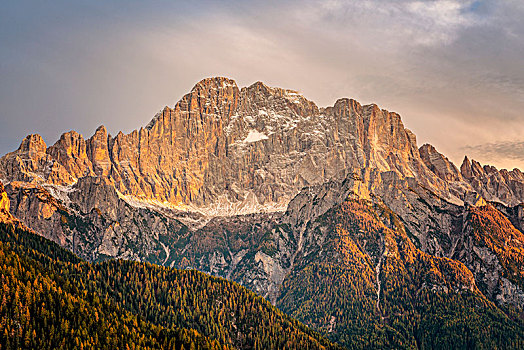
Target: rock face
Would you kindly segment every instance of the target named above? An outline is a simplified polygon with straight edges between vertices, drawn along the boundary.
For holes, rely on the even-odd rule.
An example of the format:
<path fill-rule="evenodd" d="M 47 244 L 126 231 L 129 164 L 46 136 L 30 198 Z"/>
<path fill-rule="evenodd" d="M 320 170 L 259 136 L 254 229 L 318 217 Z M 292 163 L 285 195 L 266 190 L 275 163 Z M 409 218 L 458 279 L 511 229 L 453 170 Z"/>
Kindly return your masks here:
<path fill-rule="evenodd" d="M 483 293 L 496 303 L 524 308 L 522 281 L 513 276 L 522 274 L 522 267 L 507 264 L 508 257 L 500 253 L 510 244 L 513 254 L 510 261 L 521 261 L 523 238 L 515 232 L 523 232 L 524 174 L 518 170 L 500 170 L 466 159 L 459 169 L 431 145 L 417 146 L 415 135 L 403 126 L 400 116 L 372 104 L 363 106 L 351 99 L 339 99 L 332 107 L 320 108 L 295 91 L 269 87 L 260 82 L 240 89 L 233 80 L 225 78 L 203 79 L 172 108 L 166 107 L 145 127 L 127 134 L 119 133 L 113 138 L 102 125 L 88 140 L 72 130 L 48 148 L 39 135 L 26 136 L 17 150 L 0 158 L 0 177 L 6 189 L 0 204 L 29 227 L 91 261 L 113 257 L 141 260 L 181 268 L 192 268 L 237 281 L 278 304 L 287 280 L 310 264 L 326 258 L 333 263 L 357 261 L 371 278 L 368 291 L 380 299 L 382 264 L 389 264 L 388 255 L 414 274 L 431 275 L 432 287 L 440 291 L 465 289 Z M 377 210 L 385 216 L 376 222 L 376 237 L 367 238 L 344 224 L 342 212 L 354 218 L 366 218 Z M 501 215 L 483 215 L 495 225 L 488 229 L 473 224 L 474 211 L 487 206 Z M 510 232 L 511 241 L 500 245 L 504 232 Z M 351 210 L 348 199 L 359 202 L 358 211 Z M 431 263 L 444 275 L 432 276 Z M 410 264 L 415 261 L 424 267 L 422 273 Z M 459 271 L 455 277 L 444 276 L 447 270 Z M 326 315 L 330 330 L 337 327 L 331 321 L 331 315 Z M 393 248 L 385 250 L 384 246 L 389 240 Z M 496 237 L 489 232 L 498 226 Z"/>
<path fill-rule="evenodd" d="M 26 226 L 17 218 L 12 215 L 10 211 L 10 201 L 8 196 L 2 183 L 0 183 L 0 223 L 7 224 L 11 224 L 15 226 L 34 233 L 34 232 Z"/>
<path fill-rule="evenodd" d="M 144 128 L 126 135 L 120 133 L 113 139 L 102 125 L 87 142 L 76 132 L 67 132 L 52 146 L 47 149 L 39 135 L 31 135 L 23 141 L 18 150 L 3 157 L 0 163 L 1 177 L 8 181 L 19 181 L 67 186 L 86 176 L 105 177 L 121 193 L 134 199 L 164 201 L 177 208 L 189 207 L 214 215 L 248 213 L 263 210 L 283 210 L 291 199 L 303 186 L 323 183 L 332 179 L 342 180 L 352 168 L 375 168 L 381 171 L 393 171 L 404 177 L 417 177 L 436 188 L 446 186 L 422 164 L 414 135 L 404 127 L 398 114 L 379 109 L 376 105 L 362 106 L 354 100 L 344 99 L 338 100 L 333 107 L 321 109 L 294 91 L 269 87 L 259 82 L 240 90 L 234 81 L 224 78 L 213 78 L 201 81 L 171 109 L 166 107 Z"/>
<path fill-rule="evenodd" d="M 456 167 L 448 158 L 441 154 L 431 145 L 426 144 L 419 148 L 420 155 L 423 161 L 428 168 L 440 178 L 449 182 L 459 181 L 463 181 L 462 175 Z"/>
<path fill-rule="evenodd" d="M 524 174 L 518 169 L 514 169 L 510 171 L 505 169 L 499 170 L 492 166 L 487 165 L 482 166 L 475 160 L 470 161 L 466 156 L 460 169 L 464 179 L 467 180 L 473 189 L 485 198 L 489 200 L 513 206 L 517 205 L 523 202 L 522 197 L 524 193 Z"/>
<path fill-rule="evenodd" d="M 524 198 L 524 176 L 519 170 L 501 171 L 466 160 L 460 171 L 446 158 L 429 145 L 417 148 L 415 136 L 404 127 L 398 114 L 382 110 L 373 104 L 364 106 L 353 100 L 340 98 L 333 107 L 320 108 L 294 91 L 268 87 L 260 82 L 240 90 L 234 81 L 226 78 L 203 79 L 172 108 L 166 107 L 145 127 L 126 135 L 122 133 L 113 138 L 102 125 L 88 141 L 74 131 L 66 133 L 48 149 L 39 135 L 29 135 L 17 150 L 0 159 L 0 177 L 5 180 L 68 186 L 85 176 L 106 177 L 114 188 L 130 199 L 165 202 L 176 208 L 203 212 L 211 216 L 241 214 L 263 211 L 282 211 L 302 187 L 324 183 L 330 180 L 342 180 L 355 169 L 366 168 L 395 173 L 401 178 L 413 178 L 451 202 L 462 201 L 466 191 L 476 191 L 487 199 L 515 206 Z"/>

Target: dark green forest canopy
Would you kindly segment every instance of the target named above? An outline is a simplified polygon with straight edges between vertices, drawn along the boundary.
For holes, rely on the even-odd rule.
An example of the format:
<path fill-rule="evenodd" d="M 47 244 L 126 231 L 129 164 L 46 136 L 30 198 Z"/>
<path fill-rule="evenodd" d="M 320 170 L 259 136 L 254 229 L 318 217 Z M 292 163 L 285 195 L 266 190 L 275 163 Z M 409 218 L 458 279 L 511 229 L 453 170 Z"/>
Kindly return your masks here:
<path fill-rule="evenodd" d="M 235 283 L 194 271 L 182 271 L 143 263 L 115 260 L 97 264 L 87 264 L 52 242 L 9 224 L 0 224 L 0 272 L 2 281 L 0 319 L 0 342 L 2 349 L 33 348 L 50 349 L 54 348 L 161 349 L 223 349 L 234 348 L 257 349 L 334 349 L 338 348 L 316 333 L 285 315 L 265 300 Z"/>

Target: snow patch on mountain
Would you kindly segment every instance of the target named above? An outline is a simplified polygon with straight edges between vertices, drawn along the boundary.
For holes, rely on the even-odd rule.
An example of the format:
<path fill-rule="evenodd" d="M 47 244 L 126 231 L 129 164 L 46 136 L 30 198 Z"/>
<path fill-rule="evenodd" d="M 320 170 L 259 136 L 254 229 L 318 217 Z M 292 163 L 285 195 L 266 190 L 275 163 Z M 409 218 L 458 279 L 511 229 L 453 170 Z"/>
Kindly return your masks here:
<path fill-rule="evenodd" d="M 245 143 L 251 143 L 263 140 L 268 139 L 268 137 L 267 135 L 256 130 L 250 130 L 247 136 L 242 142 Z"/>

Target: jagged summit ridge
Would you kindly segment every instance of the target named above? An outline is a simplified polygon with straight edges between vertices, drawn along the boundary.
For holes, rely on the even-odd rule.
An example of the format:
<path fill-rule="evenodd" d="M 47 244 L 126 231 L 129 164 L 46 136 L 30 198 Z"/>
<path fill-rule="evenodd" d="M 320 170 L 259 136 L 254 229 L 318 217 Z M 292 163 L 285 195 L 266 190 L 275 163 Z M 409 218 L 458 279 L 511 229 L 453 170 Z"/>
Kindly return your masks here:
<path fill-rule="evenodd" d="M 468 191 L 475 191 L 507 203 L 521 202 L 524 195 L 519 186 L 510 182 L 508 194 L 482 190 L 482 184 L 458 171 L 452 163 L 430 146 L 417 147 L 415 135 L 403 125 L 399 114 L 379 108 L 376 104 L 362 105 L 353 99 L 341 98 L 331 107 L 322 108 L 293 90 L 270 87 L 260 81 L 240 89 L 234 80 L 223 77 L 202 79 L 171 108 L 167 106 L 144 127 L 127 134 L 119 133 L 113 138 L 102 125 L 87 141 L 75 131 L 66 132 L 54 145 L 47 147 L 39 135 L 29 135 L 17 150 L 0 159 L 0 177 L 6 181 L 16 181 L 72 187 L 82 177 L 103 177 L 129 202 L 151 201 L 174 208 L 202 212 L 213 216 L 284 210 L 291 199 L 305 186 L 319 185 L 331 180 L 341 180 L 351 173 L 363 168 L 375 169 L 380 173 L 393 173 L 400 178 L 414 178 L 450 202 L 461 202 Z M 493 176 L 494 171 L 482 169 L 474 163 L 474 178 Z M 499 178 L 524 182 L 522 174 L 501 172 Z"/>
<path fill-rule="evenodd" d="M 145 127 L 126 135 L 121 133 L 112 138 L 102 126 L 86 141 L 77 133 L 64 134 L 59 141 L 48 149 L 39 145 L 27 159 L 33 162 L 28 168 L 16 160 L 22 156 L 17 150 L 2 159 L 2 177 L 9 181 L 18 180 L 69 186 L 82 176 L 99 176 L 108 178 L 117 190 L 124 195 L 163 202 L 176 206 L 207 207 L 212 206 L 223 212 L 247 212 L 259 210 L 283 210 L 291 198 L 305 185 L 318 184 L 333 178 L 343 178 L 349 168 L 375 165 L 388 171 L 395 159 L 375 151 L 375 144 L 381 143 L 377 135 L 385 130 L 390 130 L 385 147 L 397 147 L 399 152 L 412 151 L 416 145 L 412 145 L 398 115 L 382 111 L 375 106 L 361 106 L 355 101 L 341 99 L 332 107 L 321 110 L 295 91 L 269 87 L 259 81 L 240 90 L 233 80 L 225 78 L 209 78 L 201 81 L 172 108 L 166 107 Z M 374 143 L 372 147 L 364 145 L 369 139 Z M 412 173 L 408 167 L 400 165 L 402 169 Z M 410 155 L 402 155 L 403 160 L 409 159 Z"/>

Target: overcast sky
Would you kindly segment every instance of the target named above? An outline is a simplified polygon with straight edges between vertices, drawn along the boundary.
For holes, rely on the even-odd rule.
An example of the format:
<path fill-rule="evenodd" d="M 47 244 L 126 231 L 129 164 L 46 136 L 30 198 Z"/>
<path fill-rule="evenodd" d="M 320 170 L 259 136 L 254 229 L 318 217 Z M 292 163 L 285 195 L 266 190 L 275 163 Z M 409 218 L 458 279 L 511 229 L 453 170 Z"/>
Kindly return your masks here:
<path fill-rule="evenodd" d="M 524 0 L 463 1 L 447 0 L 423 1 L 404 0 L 306 1 L 30 1 L 18 0 L 0 2 L 0 154 L 15 150 L 24 136 L 31 133 L 40 133 L 49 146 L 64 132 L 73 129 L 88 137 L 103 123 L 113 135 L 121 130 L 127 132 L 145 125 L 165 105 L 172 106 L 203 77 L 227 75 L 243 87 L 259 80 L 269 85 L 298 90 L 320 106 L 332 105 L 338 98 L 349 97 L 400 113 L 406 126 L 416 133 L 419 145 L 429 142 L 459 165 L 465 153 L 481 162 L 507 168 L 524 167 Z"/>

